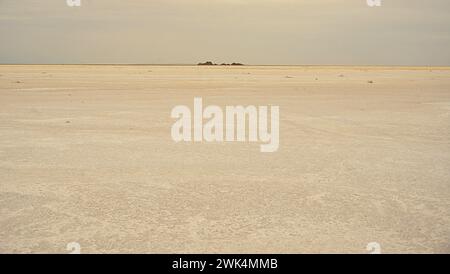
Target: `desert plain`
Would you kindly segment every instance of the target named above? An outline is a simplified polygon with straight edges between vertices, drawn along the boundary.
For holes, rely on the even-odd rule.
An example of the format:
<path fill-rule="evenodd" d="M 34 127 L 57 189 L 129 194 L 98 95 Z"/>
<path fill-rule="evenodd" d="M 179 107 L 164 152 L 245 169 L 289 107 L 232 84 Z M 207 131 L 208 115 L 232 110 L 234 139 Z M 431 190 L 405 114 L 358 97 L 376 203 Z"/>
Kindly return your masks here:
<path fill-rule="evenodd" d="M 89 65 L 0 65 L 0 253 L 68 253 L 67 243 L 78 242 L 82 253 L 370 253 L 366 248 L 370 242 L 379 243 L 382 253 L 450 253 L 450 69 L 426 67 L 241 66 L 236 67 Z M 192 105 L 193 97 L 202 97 L 205 105 L 276 105 L 280 107 L 280 147 L 276 153 L 260 153 L 259 144 L 244 142 L 235 143 L 174 142 L 169 134 L 174 121 L 169 114 L 175 105 Z"/>

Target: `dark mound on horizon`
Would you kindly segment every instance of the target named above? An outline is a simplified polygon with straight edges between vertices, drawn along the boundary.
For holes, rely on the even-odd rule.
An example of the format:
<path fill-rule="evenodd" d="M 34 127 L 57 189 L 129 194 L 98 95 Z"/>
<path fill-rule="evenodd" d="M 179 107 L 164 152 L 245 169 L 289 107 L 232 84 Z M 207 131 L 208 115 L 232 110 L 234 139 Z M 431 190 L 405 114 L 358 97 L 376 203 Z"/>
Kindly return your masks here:
<path fill-rule="evenodd" d="M 219 65 L 211 61 L 207 61 L 203 63 L 198 63 L 199 66 L 215 66 Z M 221 63 L 223 64 L 220 64 L 220 66 L 241 66 L 245 64 L 239 63 L 233 63 L 229 64 L 225 63 Z"/>

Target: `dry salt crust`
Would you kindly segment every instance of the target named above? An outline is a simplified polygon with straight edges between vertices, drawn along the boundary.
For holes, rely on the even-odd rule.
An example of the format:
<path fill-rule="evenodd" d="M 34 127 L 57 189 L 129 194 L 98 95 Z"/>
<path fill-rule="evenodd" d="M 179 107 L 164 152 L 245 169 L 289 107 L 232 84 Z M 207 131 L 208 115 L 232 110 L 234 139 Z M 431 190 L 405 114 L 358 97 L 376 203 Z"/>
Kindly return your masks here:
<path fill-rule="evenodd" d="M 223 67 L 169 66 L 2 66 L 0 73 L 0 253 L 68 253 L 65 246 L 73 241 L 80 244 L 82 253 L 133 253 L 204 253 L 367 253 L 366 247 L 369 242 L 379 242 L 383 253 L 450 253 L 450 70 L 446 68 L 328 67 L 286 67 L 264 66 Z M 202 97 L 206 105 L 280 105 L 280 147 L 277 153 L 260 153 L 258 143 L 173 143 L 170 133 L 171 125 L 170 110 L 177 105 L 191 105 L 195 96 Z"/>

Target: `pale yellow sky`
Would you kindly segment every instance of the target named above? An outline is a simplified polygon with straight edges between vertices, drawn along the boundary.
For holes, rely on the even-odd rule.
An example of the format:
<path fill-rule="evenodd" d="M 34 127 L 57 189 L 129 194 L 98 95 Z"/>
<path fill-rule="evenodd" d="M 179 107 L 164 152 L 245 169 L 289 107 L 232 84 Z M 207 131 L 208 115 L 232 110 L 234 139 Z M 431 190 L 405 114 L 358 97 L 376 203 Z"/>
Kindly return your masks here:
<path fill-rule="evenodd" d="M 365 0 L 145 0 L 82 0 L 82 6 L 71 8 L 66 5 L 66 0 L 0 0 L 0 63 L 195 63 L 207 60 L 218 62 L 241 62 L 249 64 L 327 64 L 362 65 L 450 65 L 450 0 L 382 0 L 382 7 L 369 8 Z"/>

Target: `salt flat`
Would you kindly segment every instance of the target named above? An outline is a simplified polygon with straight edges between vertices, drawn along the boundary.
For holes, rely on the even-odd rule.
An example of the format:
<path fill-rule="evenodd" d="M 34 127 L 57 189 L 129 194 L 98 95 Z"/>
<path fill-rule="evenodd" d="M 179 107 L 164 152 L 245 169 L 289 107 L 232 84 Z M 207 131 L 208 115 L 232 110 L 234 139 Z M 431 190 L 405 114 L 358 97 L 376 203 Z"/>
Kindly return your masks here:
<path fill-rule="evenodd" d="M 450 253 L 450 70 L 446 68 L 326 67 L 253 66 L 231 67 L 164 66 L 81 66 L 1 65 L 0 71 L 0 253 L 67 253 L 66 244 L 78 241 L 82 253 L 102 252 L 187 253 L 213 252 L 218 253 L 367 253 L 366 247 L 369 242 L 379 242 L 383 253 Z M 280 107 L 280 147 L 277 153 L 261 153 L 256 143 L 175 143 L 169 135 L 173 121 L 169 113 L 175 105 L 192 105 L 193 97 L 202 97 L 205 104 L 224 105 L 276 105 Z"/>

